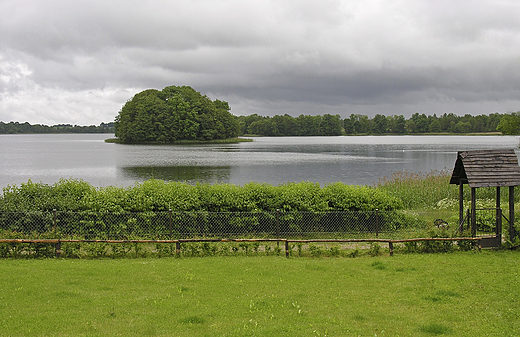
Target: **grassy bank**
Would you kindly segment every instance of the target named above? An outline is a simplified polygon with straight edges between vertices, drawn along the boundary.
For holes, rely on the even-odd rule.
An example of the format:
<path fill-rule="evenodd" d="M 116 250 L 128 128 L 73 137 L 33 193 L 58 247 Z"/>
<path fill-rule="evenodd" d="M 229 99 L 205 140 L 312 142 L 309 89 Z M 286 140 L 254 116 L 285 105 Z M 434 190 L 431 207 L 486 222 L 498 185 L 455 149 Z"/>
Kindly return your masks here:
<path fill-rule="evenodd" d="M 390 257 L 324 258 L 233 257 L 172 259 L 74 260 L 0 260 L 0 286 L 2 299 L 0 309 L 0 336 L 60 335 L 64 336 L 123 335 L 164 336 L 424 336 L 440 335 L 461 336 L 512 336 L 520 334 L 520 328 L 517 323 L 520 313 L 520 270 L 517 265 L 520 252 L 509 251 L 489 252 L 484 251 L 447 254 L 415 254 Z"/>

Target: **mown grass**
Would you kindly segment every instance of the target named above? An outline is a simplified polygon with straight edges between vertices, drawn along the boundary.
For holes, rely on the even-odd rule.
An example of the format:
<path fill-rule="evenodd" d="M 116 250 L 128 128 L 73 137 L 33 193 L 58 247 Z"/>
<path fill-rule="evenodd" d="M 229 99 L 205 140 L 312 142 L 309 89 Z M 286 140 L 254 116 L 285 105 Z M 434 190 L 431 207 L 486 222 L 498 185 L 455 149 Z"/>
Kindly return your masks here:
<path fill-rule="evenodd" d="M 484 251 L 443 254 L 401 254 L 393 257 L 323 258 L 228 257 L 98 260 L 0 260 L 0 335 L 5 336 L 112 336 L 116 335 L 169 336 L 431 336 L 439 335 L 460 336 L 514 336 L 520 334 L 520 284 L 519 251 Z"/>

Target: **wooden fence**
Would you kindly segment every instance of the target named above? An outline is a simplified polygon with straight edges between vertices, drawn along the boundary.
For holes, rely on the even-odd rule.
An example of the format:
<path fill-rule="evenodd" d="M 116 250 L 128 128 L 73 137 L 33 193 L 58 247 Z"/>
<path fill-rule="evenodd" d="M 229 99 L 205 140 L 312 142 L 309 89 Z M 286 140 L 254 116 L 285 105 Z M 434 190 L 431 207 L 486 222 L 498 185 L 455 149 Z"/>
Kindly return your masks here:
<path fill-rule="evenodd" d="M 157 243 L 176 244 L 176 254 L 181 254 L 181 243 L 204 242 L 275 242 L 284 243 L 286 257 L 290 257 L 290 251 L 289 244 L 292 243 L 384 243 L 388 244 L 389 250 L 389 255 L 393 256 L 395 243 L 434 241 L 474 241 L 480 250 L 481 246 L 480 242 L 485 237 L 458 237 L 456 238 L 420 238 L 393 240 L 391 239 L 311 239 L 307 240 L 287 239 L 187 239 L 165 240 L 96 240 L 74 239 L 0 239 L 0 243 L 24 243 L 35 244 L 39 243 L 54 244 L 56 257 L 61 257 L 61 244 L 66 242 L 87 243 L 117 243 L 122 244 L 127 243 L 146 244 Z"/>

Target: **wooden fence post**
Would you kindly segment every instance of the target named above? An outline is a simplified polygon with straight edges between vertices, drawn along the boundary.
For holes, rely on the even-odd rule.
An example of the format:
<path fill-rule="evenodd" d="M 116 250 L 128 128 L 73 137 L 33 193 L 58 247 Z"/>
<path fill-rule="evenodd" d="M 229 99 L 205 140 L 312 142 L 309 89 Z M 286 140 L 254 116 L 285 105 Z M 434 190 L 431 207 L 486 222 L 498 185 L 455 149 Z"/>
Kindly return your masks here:
<path fill-rule="evenodd" d="M 180 241 L 176 241 L 176 255 L 179 256 L 180 256 L 181 250 L 181 246 Z"/>
<path fill-rule="evenodd" d="M 61 242 L 59 239 L 58 241 L 55 245 L 55 254 L 56 258 L 60 258 L 61 254 Z"/>
<path fill-rule="evenodd" d="M 285 246 L 286 258 L 290 257 L 289 256 L 289 241 L 287 240 L 285 240 Z"/>

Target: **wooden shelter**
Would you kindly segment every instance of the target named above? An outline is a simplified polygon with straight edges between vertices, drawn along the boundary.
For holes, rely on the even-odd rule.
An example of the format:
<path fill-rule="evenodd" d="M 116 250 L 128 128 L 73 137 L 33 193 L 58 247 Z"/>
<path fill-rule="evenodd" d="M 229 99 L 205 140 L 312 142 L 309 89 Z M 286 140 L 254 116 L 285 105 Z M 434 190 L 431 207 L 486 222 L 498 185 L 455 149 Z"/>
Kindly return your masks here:
<path fill-rule="evenodd" d="M 503 150 L 489 150 L 459 151 L 453 172 L 449 183 L 459 185 L 459 222 L 461 226 L 464 220 L 463 197 L 463 185 L 468 184 L 471 189 L 471 198 L 470 219 L 472 234 L 476 236 L 476 189 L 480 187 L 496 187 L 496 233 L 495 240 L 490 240 L 489 246 L 498 246 L 501 242 L 502 228 L 502 214 L 500 206 L 500 187 L 509 187 L 509 223 L 514 225 L 514 187 L 520 185 L 520 168 L 516 154 L 513 149 L 507 149 Z M 513 226 L 509 226 L 509 234 L 511 241 L 515 234 Z"/>

